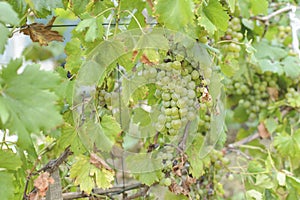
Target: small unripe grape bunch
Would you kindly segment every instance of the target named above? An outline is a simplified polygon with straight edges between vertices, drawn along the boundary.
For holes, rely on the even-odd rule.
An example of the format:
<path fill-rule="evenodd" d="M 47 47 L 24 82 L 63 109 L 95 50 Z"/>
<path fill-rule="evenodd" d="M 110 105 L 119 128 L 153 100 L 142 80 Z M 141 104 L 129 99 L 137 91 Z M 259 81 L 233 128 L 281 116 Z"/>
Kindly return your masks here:
<path fill-rule="evenodd" d="M 285 41 L 285 39 L 291 35 L 291 27 L 289 26 L 278 26 L 278 32 L 279 30 L 278 35 L 279 41 L 281 42 Z"/>
<path fill-rule="evenodd" d="M 287 101 L 290 106 L 300 108 L 300 92 L 298 91 L 294 88 L 288 88 L 287 92 L 285 96 Z"/>
<path fill-rule="evenodd" d="M 241 47 L 239 43 L 240 42 L 243 40 L 243 34 L 239 31 L 241 31 L 241 22 L 239 18 L 235 17 L 229 21 L 229 25 L 227 30 L 225 34 L 222 39 L 224 40 L 228 40 L 228 42 L 224 43 L 223 44 L 221 49 L 223 50 L 223 54 L 227 57 L 234 58 L 238 58 L 239 56 L 239 52 L 241 51 Z"/>
<path fill-rule="evenodd" d="M 228 87 L 226 87 L 226 92 L 228 96 L 232 99 L 236 99 L 236 102 L 239 107 L 243 107 L 248 115 L 250 120 L 256 119 L 259 112 L 263 109 L 267 107 L 270 97 L 268 93 L 268 87 L 275 87 L 276 85 L 276 81 L 271 79 L 272 75 L 271 77 L 265 75 L 261 76 L 266 80 L 263 80 L 260 76 L 256 75 L 255 76 L 255 81 L 256 82 L 252 83 L 245 82 L 245 79 L 232 80 L 227 83 Z"/>

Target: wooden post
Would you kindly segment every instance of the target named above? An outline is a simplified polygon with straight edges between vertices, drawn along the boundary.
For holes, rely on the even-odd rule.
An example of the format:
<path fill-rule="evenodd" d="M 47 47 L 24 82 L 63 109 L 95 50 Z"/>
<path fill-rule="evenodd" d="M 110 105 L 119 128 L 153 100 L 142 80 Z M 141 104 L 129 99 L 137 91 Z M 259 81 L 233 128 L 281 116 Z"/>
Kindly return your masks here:
<path fill-rule="evenodd" d="M 49 189 L 47 191 L 46 196 L 46 200 L 63 200 L 61 184 L 61 182 L 59 173 L 59 169 L 57 168 L 51 175 L 55 182 L 52 184 L 50 184 Z"/>

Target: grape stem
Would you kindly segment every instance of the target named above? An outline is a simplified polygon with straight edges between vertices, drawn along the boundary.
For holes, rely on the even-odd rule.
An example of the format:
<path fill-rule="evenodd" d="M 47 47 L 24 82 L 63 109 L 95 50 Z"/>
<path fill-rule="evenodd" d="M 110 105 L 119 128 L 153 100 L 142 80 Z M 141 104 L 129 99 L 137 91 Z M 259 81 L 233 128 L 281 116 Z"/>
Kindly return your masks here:
<path fill-rule="evenodd" d="M 188 136 L 188 132 L 190 125 L 191 121 L 188 121 L 186 125 L 184 130 L 184 134 L 181 140 L 178 145 L 181 150 L 184 151 L 186 147 L 186 141 Z"/>
<path fill-rule="evenodd" d="M 261 21 L 265 23 L 269 21 L 269 20 L 277 15 L 284 13 L 284 12 L 291 11 L 294 6 L 293 5 L 289 5 L 287 6 L 277 10 L 274 12 L 266 16 L 260 17 L 261 16 L 256 16 L 250 17 L 253 19 Z"/>

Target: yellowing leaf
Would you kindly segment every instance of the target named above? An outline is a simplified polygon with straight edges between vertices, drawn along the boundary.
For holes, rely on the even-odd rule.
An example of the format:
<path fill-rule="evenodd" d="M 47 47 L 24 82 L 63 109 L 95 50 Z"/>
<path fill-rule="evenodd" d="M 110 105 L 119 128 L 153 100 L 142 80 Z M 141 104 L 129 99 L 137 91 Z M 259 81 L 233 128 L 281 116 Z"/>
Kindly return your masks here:
<path fill-rule="evenodd" d="M 105 169 L 100 170 L 97 167 L 90 163 L 90 158 L 85 156 L 79 156 L 76 161 L 71 168 L 70 173 L 70 177 L 75 179 L 75 184 L 81 185 L 80 186 L 81 190 L 86 191 L 84 192 L 90 193 L 95 186 L 99 187 L 100 188 L 107 188 L 111 186 L 111 183 L 114 179 L 114 173 L 113 171 L 109 171 Z"/>

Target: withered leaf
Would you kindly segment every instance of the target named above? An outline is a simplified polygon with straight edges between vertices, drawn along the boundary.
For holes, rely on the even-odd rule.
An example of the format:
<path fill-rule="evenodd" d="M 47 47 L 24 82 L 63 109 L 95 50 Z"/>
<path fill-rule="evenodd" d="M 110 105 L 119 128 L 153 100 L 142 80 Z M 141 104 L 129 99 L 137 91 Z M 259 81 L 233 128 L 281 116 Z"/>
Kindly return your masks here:
<path fill-rule="evenodd" d="M 268 94 L 269 94 L 272 101 L 276 101 L 278 98 L 278 94 L 279 96 L 278 91 L 278 89 L 274 87 L 268 87 L 267 90 Z"/>
<path fill-rule="evenodd" d="M 42 197 L 46 196 L 46 193 L 48 189 L 49 185 L 49 184 L 53 184 L 54 183 L 54 179 L 52 178 L 48 172 L 44 172 L 40 174 L 34 181 L 34 185 L 35 187 L 38 191 L 38 196 Z M 33 194 L 34 198 L 36 198 L 35 194 L 34 196 Z"/>
<path fill-rule="evenodd" d="M 111 167 L 101 158 L 96 154 L 95 153 L 91 153 L 90 156 L 90 163 L 94 165 L 95 166 L 100 169 L 103 168 L 104 168 L 109 171 L 113 171 Z"/>
<path fill-rule="evenodd" d="M 260 122 L 260 123 L 257 128 L 258 128 L 258 132 L 260 137 L 264 139 L 269 138 L 270 137 L 270 133 L 269 132 L 265 126 L 266 125 L 262 122 Z"/>
<path fill-rule="evenodd" d="M 25 35 L 29 35 L 30 37 L 33 42 L 40 42 L 38 43 L 42 46 L 46 46 L 52 41 L 63 41 L 63 36 L 61 35 L 56 31 L 51 30 L 52 25 L 56 17 L 53 17 L 46 25 L 39 23 L 33 23 L 28 25 L 24 28 L 19 31 L 25 34 Z"/>
<path fill-rule="evenodd" d="M 205 86 L 203 89 L 204 89 L 203 93 L 201 97 L 201 101 L 204 102 L 210 102 L 212 99 L 211 95 L 210 95 L 208 90 Z"/>

